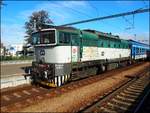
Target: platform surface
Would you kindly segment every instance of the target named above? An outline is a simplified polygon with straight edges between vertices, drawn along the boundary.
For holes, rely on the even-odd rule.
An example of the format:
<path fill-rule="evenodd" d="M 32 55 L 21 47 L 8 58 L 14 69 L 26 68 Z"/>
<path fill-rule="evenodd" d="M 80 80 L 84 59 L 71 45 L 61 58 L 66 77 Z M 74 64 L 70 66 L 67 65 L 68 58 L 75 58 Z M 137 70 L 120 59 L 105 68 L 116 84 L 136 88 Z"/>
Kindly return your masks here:
<path fill-rule="evenodd" d="M 1 79 L 1 90 L 2 88 L 13 87 L 24 84 L 28 84 L 30 83 L 30 79 L 29 77 L 25 78 L 25 70 L 24 72 L 25 67 L 31 66 L 31 63 L 30 62 L 26 63 L 28 62 L 23 63 L 21 62 L 22 63 L 16 62 L 18 63 L 11 63 L 1 64 L 1 77 L 0 75 Z"/>
<path fill-rule="evenodd" d="M 24 74 L 26 72 L 24 71 L 25 67 L 31 66 L 31 63 L 24 63 L 26 64 L 20 63 L 22 64 L 5 64 L 7 65 L 1 64 L 1 78 L 2 78 L 10 76 L 19 76 Z"/>

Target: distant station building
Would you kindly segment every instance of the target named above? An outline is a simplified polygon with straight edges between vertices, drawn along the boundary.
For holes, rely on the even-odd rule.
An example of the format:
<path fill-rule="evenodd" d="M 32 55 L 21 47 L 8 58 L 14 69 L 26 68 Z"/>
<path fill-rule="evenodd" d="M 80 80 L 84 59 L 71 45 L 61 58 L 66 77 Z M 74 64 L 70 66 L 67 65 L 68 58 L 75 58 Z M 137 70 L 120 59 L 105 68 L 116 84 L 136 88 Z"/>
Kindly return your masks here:
<path fill-rule="evenodd" d="M 23 50 L 23 44 L 11 44 L 13 45 L 9 45 L 7 48 L 8 51 L 7 52 L 8 57 L 9 55 L 12 56 L 18 56 L 19 54 L 17 53 L 21 53 Z"/>
<path fill-rule="evenodd" d="M 1 50 L 0 56 L 5 56 L 5 51 L 6 49 L 3 43 L 0 43 L 0 52 Z"/>

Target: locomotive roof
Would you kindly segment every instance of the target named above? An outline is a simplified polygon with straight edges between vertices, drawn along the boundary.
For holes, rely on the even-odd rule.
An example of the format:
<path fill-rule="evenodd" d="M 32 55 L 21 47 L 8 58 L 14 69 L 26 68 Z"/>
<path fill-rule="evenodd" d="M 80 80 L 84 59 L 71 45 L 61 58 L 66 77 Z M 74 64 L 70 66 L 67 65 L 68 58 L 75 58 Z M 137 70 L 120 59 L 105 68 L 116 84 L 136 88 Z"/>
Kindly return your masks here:
<path fill-rule="evenodd" d="M 59 30 L 67 30 L 65 31 L 69 30 L 70 32 L 74 31 L 72 32 L 80 33 L 77 31 L 81 31 L 82 32 L 83 30 L 83 34 L 87 33 L 85 34 L 90 33 L 87 35 L 92 34 L 94 34 L 92 35 L 96 38 L 97 36 L 97 38 L 101 38 L 101 36 L 108 38 L 116 39 L 117 40 L 125 41 L 127 40 L 120 39 L 118 35 L 113 35 L 110 33 L 106 33 L 94 30 L 88 29 L 79 30 L 79 29 L 69 26 L 61 26 L 47 25 L 43 24 L 42 27 L 42 29 L 48 29 L 46 30 L 53 28 Z"/>
<path fill-rule="evenodd" d="M 60 26 L 48 25 L 43 24 L 42 27 L 44 29 L 52 28 L 59 29 L 63 29 L 61 30 L 65 29 L 72 30 L 78 30 L 76 28 L 69 26 L 65 27 L 67 26 Z"/>
<path fill-rule="evenodd" d="M 94 30 L 89 29 L 85 29 L 82 31 L 86 31 L 92 33 L 93 33 L 99 36 L 102 36 L 110 38 L 119 39 L 119 36 L 117 34 L 116 36 L 111 34 L 112 33 L 106 33 Z"/>
<path fill-rule="evenodd" d="M 73 27 L 67 26 L 69 27 L 61 26 L 47 25 L 44 24 L 40 27 L 42 28 L 32 33 L 35 33 L 41 31 L 43 31 L 52 29 L 63 30 L 68 30 L 75 31 L 79 30 Z"/>
<path fill-rule="evenodd" d="M 94 30 L 88 29 L 84 29 L 80 31 L 84 31 L 96 34 L 97 35 L 108 37 L 119 39 L 119 36 L 112 35 L 111 33 L 106 33 Z M 47 25 L 43 24 L 42 27 L 43 29 L 54 28 L 60 30 L 80 30 L 76 28 L 75 27 L 67 26 L 61 26 Z"/>

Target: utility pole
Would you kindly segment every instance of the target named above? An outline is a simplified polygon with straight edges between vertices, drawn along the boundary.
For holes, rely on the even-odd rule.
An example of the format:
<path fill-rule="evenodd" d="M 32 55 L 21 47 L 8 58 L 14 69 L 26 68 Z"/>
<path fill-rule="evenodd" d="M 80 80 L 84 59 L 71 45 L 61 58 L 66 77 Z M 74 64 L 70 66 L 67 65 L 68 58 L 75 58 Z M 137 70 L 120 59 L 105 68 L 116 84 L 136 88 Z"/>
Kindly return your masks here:
<path fill-rule="evenodd" d="M 66 24 L 60 25 L 61 26 L 65 26 L 78 24 L 85 23 L 93 21 L 103 20 L 106 19 L 115 18 L 128 15 L 134 15 L 140 13 L 150 12 L 150 9 L 138 9 L 133 11 L 121 13 L 112 15 L 110 15 L 102 17 L 94 18 L 86 20 L 79 21 Z"/>
<path fill-rule="evenodd" d="M 2 6 L 6 6 L 8 4 L 3 3 L 2 0 L 0 0 L 0 9 Z"/>

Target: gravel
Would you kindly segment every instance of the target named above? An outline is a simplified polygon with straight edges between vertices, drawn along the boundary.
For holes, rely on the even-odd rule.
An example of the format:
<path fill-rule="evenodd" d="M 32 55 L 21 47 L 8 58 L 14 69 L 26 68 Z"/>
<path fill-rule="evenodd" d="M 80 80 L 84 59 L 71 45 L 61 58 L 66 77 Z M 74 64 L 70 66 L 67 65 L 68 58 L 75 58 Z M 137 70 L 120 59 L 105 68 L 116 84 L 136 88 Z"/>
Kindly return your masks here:
<path fill-rule="evenodd" d="M 107 91 L 111 88 L 116 86 L 127 79 L 125 76 L 126 75 L 133 75 L 138 72 L 142 70 L 147 66 L 150 64 L 148 63 L 146 63 L 142 65 L 128 70 L 126 71 L 120 72 L 120 73 L 113 76 L 114 77 L 109 77 L 107 78 L 96 82 L 82 87 L 66 93 L 60 94 L 59 96 L 49 99 L 47 97 L 47 100 L 43 100 L 39 103 L 32 105 L 21 110 L 20 112 L 77 112 L 80 108 L 82 106 L 86 106 L 84 105 L 93 102 L 94 98 L 101 95 Z"/>

